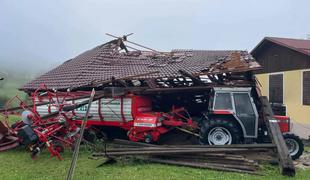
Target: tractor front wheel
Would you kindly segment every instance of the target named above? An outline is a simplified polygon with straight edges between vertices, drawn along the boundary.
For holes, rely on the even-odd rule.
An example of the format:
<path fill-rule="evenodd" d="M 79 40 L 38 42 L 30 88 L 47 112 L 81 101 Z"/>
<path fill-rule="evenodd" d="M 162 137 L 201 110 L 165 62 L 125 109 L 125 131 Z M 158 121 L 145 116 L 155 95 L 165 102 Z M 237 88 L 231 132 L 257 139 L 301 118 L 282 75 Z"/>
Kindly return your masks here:
<path fill-rule="evenodd" d="M 290 154 L 292 159 L 295 160 L 299 158 L 302 154 L 304 150 L 304 145 L 300 138 L 297 136 L 293 134 L 284 134 L 283 136 L 286 144 L 288 148 L 288 150 Z"/>
<path fill-rule="evenodd" d="M 216 145 L 224 145 L 237 144 L 241 142 L 242 134 L 242 132 L 238 126 L 233 119 L 230 119 L 218 117 L 214 117 L 214 118 L 204 120 L 201 126 L 200 133 L 200 140 L 201 144 Z"/>

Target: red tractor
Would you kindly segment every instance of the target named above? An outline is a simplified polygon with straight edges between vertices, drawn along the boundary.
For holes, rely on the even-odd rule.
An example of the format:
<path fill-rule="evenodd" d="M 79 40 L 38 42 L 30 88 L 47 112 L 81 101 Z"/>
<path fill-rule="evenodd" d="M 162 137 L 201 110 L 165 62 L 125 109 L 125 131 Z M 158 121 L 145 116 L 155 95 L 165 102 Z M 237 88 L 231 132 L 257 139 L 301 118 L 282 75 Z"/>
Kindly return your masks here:
<path fill-rule="evenodd" d="M 260 143 L 268 141 L 270 140 L 267 138 L 268 132 L 261 114 L 261 104 L 260 104 L 257 92 L 252 88 L 214 88 L 210 99 L 208 111 L 204 115 L 203 120 L 201 123 L 201 142 L 204 144 L 218 145 L 243 143 L 254 142 Z M 303 144 L 299 137 L 291 133 L 290 132 L 290 118 L 287 116 L 274 116 L 278 123 L 282 132 L 290 153 L 293 159 L 299 158 L 302 154 L 304 149 Z"/>

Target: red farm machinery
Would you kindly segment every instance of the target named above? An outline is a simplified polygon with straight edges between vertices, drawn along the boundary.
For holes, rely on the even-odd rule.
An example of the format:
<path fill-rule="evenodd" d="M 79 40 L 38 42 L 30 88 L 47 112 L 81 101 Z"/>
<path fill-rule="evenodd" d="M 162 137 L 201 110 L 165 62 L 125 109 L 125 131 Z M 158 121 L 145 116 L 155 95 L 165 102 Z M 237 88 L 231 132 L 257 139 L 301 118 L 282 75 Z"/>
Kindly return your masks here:
<path fill-rule="evenodd" d="M 261 104 L 259 98 L 259 92 L 254 87 L 218 87 L 194 89 L 181 91 L 174 91 L 157 94 L 153 92 L 128 91 L 124 88 L 116 87 L 107 87 L 102 91 L 98 91 L 91 106 L 84 139 L 89 142 L 102 138 L 106 139 L 121 138 L 136 142 L 163 144 L 171 142 L 172 134 L 178 134 L 172 141 L 176 144 L 182 144 L 186 143 L 197 144 L 220 145 L 260 143 L 270 142 L 269 134 L 262 116 Z M 47 147 L 51 154 L 61 159 L 60 154 L 65 147 L 73 147 L 75 141 L 79 134 L 79 128 L 87 107 L 87 98 L 90 92 L 52 92 L 43 87 L 32 93 L 32 106 L 20 101 L 21 108 L 25 110 L 21 114 L 21 120 L 11 126 L 9 132 L 14 137 L 18 137 L 18 141 L 29 149 L 34 157 L 40 152 L 43 147 Z M 303 151 L 303 144 L 298 137 L 290 133 L 290 118 L 286 116 L 275 116 L 275 120 L 279 125 L 288 146 L 289 151 L 293 159 L 299 158 Z M 186 141 L 180 137 L 185 136 Z"/>

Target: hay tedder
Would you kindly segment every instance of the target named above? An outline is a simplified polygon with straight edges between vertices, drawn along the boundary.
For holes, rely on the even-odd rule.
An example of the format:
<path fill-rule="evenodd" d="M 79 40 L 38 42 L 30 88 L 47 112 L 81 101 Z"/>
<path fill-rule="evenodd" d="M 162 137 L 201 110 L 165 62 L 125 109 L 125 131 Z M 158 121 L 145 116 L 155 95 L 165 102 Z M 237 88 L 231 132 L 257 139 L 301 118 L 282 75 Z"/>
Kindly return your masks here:
<path fill-rule="evenodd" d="M 12 102 L 19 102 L 20 107 L 9 108 L 4 110 L 3 115 L 6 120 L 1 122 L 1 134 L 3 138 L 1 138 L 1 150 L 6 150 L 23 144 L 31 153 L 31 157 L 35 158 L 45 146 L 48 149 L 52 156 L 56 156 L 57 158 L 62 159 L 59 153 L 63 152 L 65 147 L 74 147 L 74 143 L 79 134 L 79 128 L 67 112 L 73 106 L 66 100 L 70 98 L 76 98 L 69 93 L 57 93 L 46 90 L 43 94 L 38 92 L 46 89 L 44 85 L 38 89 L 31 95 L 32 104 L 28 105 L 17 96 L 16 96 L 9 101 L 6 106 L 9 107 Z M 8 116 L 10 112 L 17 110 L 22 110 L 20 117 L 21 120 L 9 125 Z M 45 116 L 38 115 L 37 107 L 47 104 L 49 107 L 47 111 L 49 114 Z M 44 102 L 42 102 L 41 96 L 44 96 Z"/>
<path fill-rule="evenodd" d="M 89 92 L 54 92 L 50 91 L 43 85 L 31 95 L 32 104 L 28 105 L 17 96 L 11 99 L 6 105 L 8 108 L 1 110 L 6 120 L 1 122 L 1 151 L 13 148 L 19 145 L 24 145 L 31 153 L 31 157 L 35 158 L 45 146 L 53 156 L 57 156 L 61 161 L 60 153 L 64 151 L 64 148 L 69 147 L 74 148 L 74 144 L 79 134 L 81 120 L 87 108 Z M 88 118 L 88 122 L 87 126 L 90 130 L 96 127 L 118 127 L 128 132 L 128 138 L 133 141 L 144 141 L 149 143 L 158 141 L 161 134 L 165 134 L 173 127 L 188 127 L 195 128 L 192 120 L 184 108 L 174 108 L 170 113 L 152 112 L 151 99 L 147 97 L 130 95 L 126 97 L 104 98 L 101 93 L 94 98 L 94 104 L 90 110 L 91 114 Z M 22 110 L 20 117 L 21 120 L 10 125 L 8 118 L 10 111 Z M 17 101 L 19 102 L 20 107 L 9 108 L 11 103 Z M 90 137 L 90 131 L 88 131 L 85 136 Z M 104 115 L 108 120 L 102 120 Z M 99 133 L 104 135 L 104 132 Z"/>

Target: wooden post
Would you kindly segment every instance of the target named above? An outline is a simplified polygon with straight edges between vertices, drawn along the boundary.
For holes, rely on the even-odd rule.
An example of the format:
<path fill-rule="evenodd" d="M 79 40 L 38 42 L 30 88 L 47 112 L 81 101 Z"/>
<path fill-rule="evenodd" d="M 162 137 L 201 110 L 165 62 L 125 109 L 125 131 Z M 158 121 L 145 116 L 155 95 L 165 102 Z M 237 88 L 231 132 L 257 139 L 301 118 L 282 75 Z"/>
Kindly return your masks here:
<path fill-rule="evenodd" d="M 277 121 L 274 117 L 274 115 L 271 107 L 267 97 L 263 96 L 260 97 L 260 98 L 262 105 L 263 117 L 269 132 L 270 137 L 272 141 L 275 145 L 276 146 L 279 163 L 281 174 L 287 176 L 295 176 L 295 168 L 287 147 Z"/>

